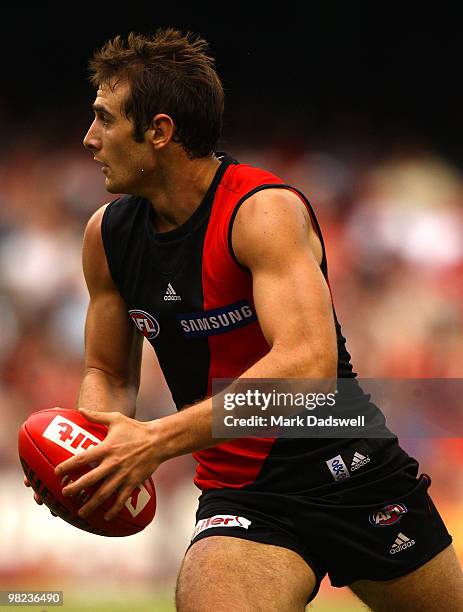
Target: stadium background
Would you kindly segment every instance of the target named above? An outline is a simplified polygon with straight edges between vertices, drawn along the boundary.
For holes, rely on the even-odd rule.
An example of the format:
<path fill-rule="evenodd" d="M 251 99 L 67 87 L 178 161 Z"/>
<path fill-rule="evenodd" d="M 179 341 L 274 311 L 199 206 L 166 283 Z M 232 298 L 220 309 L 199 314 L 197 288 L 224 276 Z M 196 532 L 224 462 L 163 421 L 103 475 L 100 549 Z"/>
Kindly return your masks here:
<path fill-rule="evenodd" d="M 77 531 L 36 506 L 23 484 L 16 449 L 17 428 L 30 412 L 55 405 L 73 407 L 82 367 L 82 332 L 87 300 L 80 263 L 82 233 L 90 213 L 108 199 L 99 168 L 80 144 L 91 117 L 92 90 L 86 81 L 86 62 L 92 51 L 115 33 L 145 32 L 169 25 L 202 33 L 209 41 L 227 92 L 226 122 L 221 148 L 244 162 L 264 166 L 305 191 L 315 208 L 325 235 L 335 303 L 356 369 L 362 377 L 462 377 L 463 299 L 461 276 L 463 266 L 462 91 L 458 37 L 451 32 L 452 15 L 365 14 L 362 9 L 319 2 L 310 4 L 307 14 L 268 15 L 253 21 L 237 7 L 221 18 L 216 11 L 202 16 L 192 9 L 164 10 L 142 2 L 134 9 L 85 4 L 71 8 L 49 4 L 14 10 L 1 26 L 0 293 L 0 589 L 43 588 L 65 590 L 66 610 L 170 610 L 174 578 L 193 527 L 197 492 L 191 482 L 194 462 L 185 456 L 161 466 L 156 476 L 159 506 L 156 519 L 146 532 L 118 542 Z M 459 438 L 407 439 L 404 444 L 433 476 L 432 491 L 463 560 L 463 509 L 462 444 Z M 138 412 L 142 421 L 170 413 L 172 403 L 153 354 L 146 350 Z M 324 585 L 313 609 L 360 610 L 346 590 L 333 590 Z"/>

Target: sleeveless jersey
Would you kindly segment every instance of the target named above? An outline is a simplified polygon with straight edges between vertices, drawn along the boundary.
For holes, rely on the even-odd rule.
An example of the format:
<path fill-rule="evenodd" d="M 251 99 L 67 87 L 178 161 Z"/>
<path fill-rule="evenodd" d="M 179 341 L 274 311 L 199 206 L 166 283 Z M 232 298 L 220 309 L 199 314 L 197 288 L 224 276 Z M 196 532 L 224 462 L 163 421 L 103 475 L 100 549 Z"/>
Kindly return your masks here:
<path fill-rule="evenodd" d="M 102 237 L 111 276 L 127 305 L 128 314 L 154 348 L 164 375 L 178 409 L 210 396 L 212 392 L 212 380 L 216 378 L 237 378 L 271 350 L 258 323 L 253 301 L 252 278 L 248 270 L 239 264 L 232 249 L 231 234 L 234 220 L 240 206 L 257 191 L 272 188 L 289 189 L 298 194 L 307 207 L 323 248 L 322 272 L 328 283 L 326 254 L 320 229 L 310 204 L 303 194 L 269 172 L 239 163 L 224 155 L 215 176 L 201 204 L 184 224 L 174 230 L 162 233 L 155 231 L 153 205 L 146 199 L 134 196 L 123 196 L 107 205 L 102 222 Z M 249 437 L 225 442 L 193 454 L 198 463 L 195 482 L 201 490 L 224 487 L 298 491 L 317 481 L 317 465 L 325 447 L 334 444 L 334 440 L 266 438 Z M 335 317 L 338 352 L 338 378 L 355 378 L 339 323 Z"/>

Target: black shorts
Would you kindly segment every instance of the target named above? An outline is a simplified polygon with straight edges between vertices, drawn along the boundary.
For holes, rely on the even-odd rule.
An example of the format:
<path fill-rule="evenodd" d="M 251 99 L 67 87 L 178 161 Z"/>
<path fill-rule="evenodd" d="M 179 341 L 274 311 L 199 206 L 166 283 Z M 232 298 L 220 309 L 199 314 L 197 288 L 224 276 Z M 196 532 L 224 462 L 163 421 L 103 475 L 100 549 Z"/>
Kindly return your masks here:
<path fill-rule="evenodd" d="M 190 546 L 199 540 L 211 536 L 230 536 L 285 547 L 298 553 L 310 566 L 316 575 L 317 583 L 309 601 L 315 597 L 324 576 L 328 574 L 332 585 L 336 587 L 347 586 L 360 579 L 379 581 L 392 579 L 406 574 L 421 566 L 449 545 L 452 539 L 427 492 L 431 481 L 425 473 L 417 479 L 418 463 L 398 447 L 404 456 L 394 471 L 376 469 L 357 478 L 350 478 L 321 487 L 301 493 L 276 493 L 246 489 L 220 489 L 208 490 L 201 495 L 196 516 L 197 523 Z"/>

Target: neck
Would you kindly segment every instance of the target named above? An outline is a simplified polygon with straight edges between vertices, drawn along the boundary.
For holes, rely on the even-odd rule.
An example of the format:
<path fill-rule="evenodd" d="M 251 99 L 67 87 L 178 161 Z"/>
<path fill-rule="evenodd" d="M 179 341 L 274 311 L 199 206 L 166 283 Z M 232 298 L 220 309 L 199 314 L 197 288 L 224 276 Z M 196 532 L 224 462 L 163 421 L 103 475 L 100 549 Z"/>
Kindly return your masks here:
<path fill-rule="evenodd" d="M 174 229 L 184 224 L 200 205 L 209 187 L 220 164 L 219 160 L 213 156 L 205 158 L 190 160 L 185 156 L 180 159 L 177 155 L 173 164 L 168 160 L 159 169 L 159 181 L 146 191 L 145 195 L 151 202 L 156 214 L 156 229 L 161 232 L 166 232 Z"/>

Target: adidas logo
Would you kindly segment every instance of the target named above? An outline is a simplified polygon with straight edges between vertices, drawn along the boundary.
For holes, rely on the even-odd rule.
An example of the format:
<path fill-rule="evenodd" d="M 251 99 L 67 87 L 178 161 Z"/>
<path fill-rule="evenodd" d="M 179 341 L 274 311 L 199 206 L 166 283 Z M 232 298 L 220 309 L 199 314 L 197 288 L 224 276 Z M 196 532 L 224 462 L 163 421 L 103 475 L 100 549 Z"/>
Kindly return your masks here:
<path fill-rule="evenodd" d="M 407 548 L 409 548 L 415 545 L 415 540 L 409 538 L 402 533 L 399 533 L 392 546 L 390 550 L 390 554 L 395 554 Z"/>
<path fill-rule="evenodd" d="M 164 301 L 181 301 L 181 296 L 177 295 L 174 289 L 170 283 L 169 283 L 167 287 L 166 292 L 164 296 Z"/>
<path fill-rule="evenodd" d="M 370 462 L 370 458 L 369 456 L 365 456 L 358 452 L 355 452 L 354 455 L 350 468 L 351 472 L 356 470 L 360 468 Z"/>

